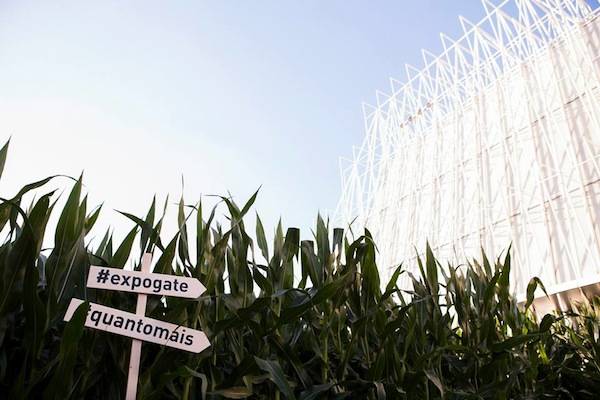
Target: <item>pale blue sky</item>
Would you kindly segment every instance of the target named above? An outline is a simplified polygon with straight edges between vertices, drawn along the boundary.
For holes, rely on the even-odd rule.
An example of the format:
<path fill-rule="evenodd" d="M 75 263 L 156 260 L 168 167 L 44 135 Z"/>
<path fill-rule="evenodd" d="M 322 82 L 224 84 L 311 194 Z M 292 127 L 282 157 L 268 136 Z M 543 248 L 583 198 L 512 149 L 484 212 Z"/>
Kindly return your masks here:
<path fill-rule="evenodd" d="M 36 2 L 2 0 L 0 6 L 0 137 L 13 136 L 11 152 L 0 187 L 2 195 L 9 195 L 25 183 L 53 173 L 79 174 L 82 169 L 93 203 L 106 202 L 103 223 L 118 226 L 125 222 L 111 209 L 123 209 L 142 215 L 155 192 L 161 197 L 169 192 L 175 200 L 181 193 L 181 174 L 185 180 L 185 197 L 192 204 L 200 194 L 230 193 L 241 202 L 262 184 L 257 209 L 271 230 L 280 215 L 287 226 L 311 226 L 318 211 L 332 214 L 340 192 L 338 157 L 351 155 L 352 145 L 359 145 L 364 135 L 361 102 L 374 102 L 375 89 L 388 90 L 390 76 L 403 80 L 404 62 L 421 67 L 421 47 L 439 54 L 441 30 L 455 38 L 460 36 L 459 14 L 477 22 L 485 13 L 479 1 L 215 1 L 211 2 L 173 1 L 103 2 L 73 1 Z"/>

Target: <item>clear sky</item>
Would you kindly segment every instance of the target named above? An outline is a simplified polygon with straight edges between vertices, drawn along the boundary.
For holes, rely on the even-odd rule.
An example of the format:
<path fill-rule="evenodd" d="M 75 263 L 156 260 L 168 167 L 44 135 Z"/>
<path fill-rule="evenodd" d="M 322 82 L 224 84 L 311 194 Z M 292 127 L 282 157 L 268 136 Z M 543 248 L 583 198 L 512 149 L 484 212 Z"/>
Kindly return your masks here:
<path fill-rule="evenodd" d="M 458 14 L 477 22 L 485 13 L 479 1 L 428 0 L 424 1 L 126 1 L 47 1 L 1 0 L 0 5 L 0 139 L 12 136 L 11 151 L 0 185 L 1 197 L 10 196 L 24 184 L 57 172 L 77 176 L 84 169 L 84 179 L 92 204 L 105 203 L 102 223 L 122 227 L 127 222 L 112 210 L 116 208 L 143 215 L 155 193 L 162 199 L 169 192 L 175 201 L 181 194 L 181 176 L 185 177 L 185 199 L 192 204 L 203 194 L 231 194 L 241 203 L 262 185 L 256 208 L 270 230 L 281 215 L 286 226 L 311 227 L 318 211 L 326 215 L 334 211 L 340 192 L 338 157 L 350 157 L 353 145 L 359 145 L 364 135 L 361 102 L 374 102 L 376 88 L 387 92 L 390 76 L 403 80 L 404 63 L 422 66 L 420 48 L 440 53 L 439 32 L 460 37 Z"/>

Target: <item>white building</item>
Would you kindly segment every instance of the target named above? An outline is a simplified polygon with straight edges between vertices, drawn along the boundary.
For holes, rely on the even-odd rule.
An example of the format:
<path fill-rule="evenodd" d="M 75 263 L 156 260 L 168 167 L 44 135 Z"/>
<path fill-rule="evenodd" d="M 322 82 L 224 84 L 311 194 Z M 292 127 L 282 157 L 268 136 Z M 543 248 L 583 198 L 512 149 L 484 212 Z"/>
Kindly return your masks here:
<path fill-rule="evenodd" d="M 581 286 L 581 280 L 599 281 L 600 264 L 600 19 L 584 0 L 514 0 L 497 5 L 484 0 L 485 18 L 476 25 L 460 17 L 464 35 L 456 41 L 441 34 L 444 52 L 437 57 L 423 50 L 424 68 L 419 70 L 406 66 L 406 82 L 392 80 L 389 94 L 377 93 L 377 106 L 364 106 L 366 137 L 352 159 L 342 165 L 343 194 L 337 211 L 339 220 L 366 226 L 375 237 L 380 253 L 378 258 L 384 281 L 399 263 L 415 267 L 415 251 L 423 252 L 428 240 L 440 261 L 464 262 L 465 258 L 480 258 L 482 247 L 491 259 L 503 255 L 512 242 L 513 280 L 516 293 L 523 293 L 530 278 L 537 275 L 550 290 L 558 291 L 569 285 Z"/>

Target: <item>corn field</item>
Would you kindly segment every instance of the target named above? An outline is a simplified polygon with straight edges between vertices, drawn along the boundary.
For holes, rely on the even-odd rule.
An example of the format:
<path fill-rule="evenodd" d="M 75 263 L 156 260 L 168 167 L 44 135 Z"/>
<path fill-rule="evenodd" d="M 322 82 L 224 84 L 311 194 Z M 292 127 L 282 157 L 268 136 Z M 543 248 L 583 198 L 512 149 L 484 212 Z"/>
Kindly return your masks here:
<path fill-rule="evenodd" d="M 468 265 L 454 266 L 439 262 L 429 248 L 418 262 L 420 274 L 411 277 L 414 290 L 401 292 L 394 283 L 405 270 L 399 265 L 387 286 L 380 281 L 377 265 L 377 248 L 368 231 L 359 236 L 343 229 L 333 228 L 319 216 L 311 240 L 300 240 L 299 229 L 276 226 L 271 243 L 258 216 L 253 234 L 245 229 L 256 194 L 241 206 L 224 196 L 215 207 L 205 211 L 202 202 L 188 203 L 181 199 L 177 208 L 177 234 L 167 239 L 161 233 L 167 207 L 159 207 L 154 200 L 145 216 L 122 213 L 133 226 L 123 240 L 116 241 L 108 231 L 101 241 L 90 246 L 88 239 L 102 208 L 89 209 L 80 178 L 75 179 L 69 194 L 57 204 L 58 194 L 48 188 L 56 177 L 50 177 L 24 186 L 15 196 L 1 196 L 0 227 L 4 237 L 0 247 L 0 399 L 123 399 L 131 339 L 82 327 L 86 313 L 78 312 L 68 324 L 62 318 L 72 296 L 127 311 L 135 310 L 135 295 L 85 288 L 89 265 L 139 268 L 141 252 L 153 252 L 156 272 L 195 277 L 208 289 L 198 300 L 149 297 L 146 316 L 205 331 L 213 345 L 198 355 L 152 344 L 143 345 L 138 396 L 142 399 L 595 399 L 600 393 L 599 299 L 580 306 L 576 312 L 535 317 L 530 307 L 535 289 L 544 287 L 535 277 L 529 283 L 527 304 L 519 306 L 510 291 L 510 255 L 491 261 L 483 254 Z M 0 175 L 7 156 L 8 142 L 0 151 Z M 52 227 L 47 223 L 52 214 L 59 214 L 58 222 Z M 227 216 L 227 224 L 216 223 L 219 212 Z M 53 247 L 42 249 L 44 240 L 52 239 Z"/>

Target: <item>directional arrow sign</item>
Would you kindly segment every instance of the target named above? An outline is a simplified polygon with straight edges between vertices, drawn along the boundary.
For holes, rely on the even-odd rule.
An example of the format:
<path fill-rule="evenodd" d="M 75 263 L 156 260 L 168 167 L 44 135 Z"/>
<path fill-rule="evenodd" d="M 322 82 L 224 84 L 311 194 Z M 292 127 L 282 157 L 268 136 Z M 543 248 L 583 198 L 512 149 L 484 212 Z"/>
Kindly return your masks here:
<path fill-rule="evenodd" d="M 203 332 L 178 325 L 146 317 L 93 303 L 89 303 L 90 307 L 85 323 L 86 327 L 92 328 L 125 336 L 144 341 L 151 342 L 196 353 L 200 352 L 211 345 Z M 75 311 L 84 301 L 73 297 L 64 318 L 65 321 L 69 321 Z"/>
<path fill-rule="evenodd" d="M 87 287 L 112 290 L 167 296 L 191 298 L 198 298 L 206 289 L 198 279 L 164 274 L 125 270 L 116 268 L 111 268 L 96 266 L 91 266 L 88 275 Z"/>
<path fill-rule="evenodd" d="M 132 313 L 89 302 L 90 308 L 85 323 L 86 327 L 114 333 L 132 338 L 129 367 L 125 400 L 135 400 L 137 396 L 137 389 L 139 374 L 142 341 L 151 342 L 197 353 L 209 347 L 210 343 L 203 332 L 167 322 L 145 317 L 147 295 L 154 295 L 180 297 L 196 299 L 206 290 L 199 280 L 193 278 L 161 274 L 153 274 L 151 267 L 152 253 L 145 253 L 141 260 L 141 271 L 132 271 L 120 269 L 95 266 L 90 267 L 88 276 L 87 287 L 137 293 L 136 312 Z M 69 321 L 78 307 L 82 304 L 83 300 L 73 298 L 64 317 L 64 321 Z"/>

